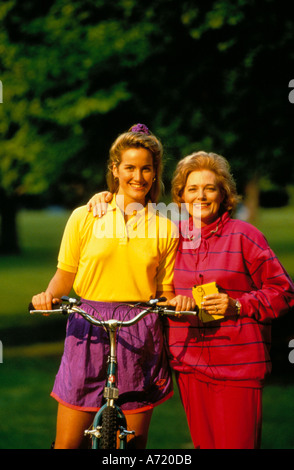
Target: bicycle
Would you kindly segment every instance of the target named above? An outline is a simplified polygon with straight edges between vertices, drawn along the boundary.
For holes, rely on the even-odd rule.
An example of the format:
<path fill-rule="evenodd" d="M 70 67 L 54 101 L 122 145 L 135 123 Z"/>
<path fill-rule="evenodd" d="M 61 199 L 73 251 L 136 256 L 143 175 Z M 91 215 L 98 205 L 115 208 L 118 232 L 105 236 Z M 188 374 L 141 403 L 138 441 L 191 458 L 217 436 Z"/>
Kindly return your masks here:
<path fill-rule="evenodd" d="M 126 418 L 122 410 L 116 403 L 119 397 L 119 391 L 116 384 L 117 376 L 116 336 L 119 328 L 132 326 L 150 313 L 156 313 L 160 315 L 171 315 L 176 316 L 184 314 L 198 316 L 198 310 L 190 311 L 176 312 L 164 305 L 158 305 L 158 303 L 167 301 L 164 297 L 157 299 L 152 299 L 148 302 L 129 305 L 132 308 L 140 306 L 144 309 L 130 320 L 118 320 L 113 318 L 108 320 L 101 320 L 89 314 L 80 308 L 81 303 L 80 300 L 63 295 L 61 304 L 51 310 L 35 310 L 31 303 L 29 307 L 30 314 L 39 314 L 47 315 L 60 313 L 66 315 L 73 313 L 77 313 L 93 325 L 104 328 L 109 334 L 110 353 L 108 359 L 108 366 L 106 382 L 103 396 L 106 401 L 95 415 L 91 429 L 83 431 L 85 436 L 89 436 L 92 440 L 92 449 L 126 449 L 128 435 L 134 435 L 134 431 L 128 431 L 127 428 Z M 119 445 L 117 448 L 117 435 L 118 434 Z"/>

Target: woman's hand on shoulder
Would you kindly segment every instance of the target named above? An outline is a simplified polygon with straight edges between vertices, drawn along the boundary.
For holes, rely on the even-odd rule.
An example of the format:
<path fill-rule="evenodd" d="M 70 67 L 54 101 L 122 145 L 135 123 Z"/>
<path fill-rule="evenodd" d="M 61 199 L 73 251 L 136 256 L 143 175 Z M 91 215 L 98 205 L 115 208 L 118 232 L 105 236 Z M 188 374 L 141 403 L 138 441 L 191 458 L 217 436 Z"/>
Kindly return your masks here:
<path fill-rule="evenodd" d="M 111 192 L 107 191 L 102 191 L 104 192 L 97 193 L 88 201 L 87 206 L 88 211 L 91 212 L 92 210 L 94 218 L 95 217 L 102 217 L 107 211 L 107 205 L 112 201 L 113 195 Z"/>

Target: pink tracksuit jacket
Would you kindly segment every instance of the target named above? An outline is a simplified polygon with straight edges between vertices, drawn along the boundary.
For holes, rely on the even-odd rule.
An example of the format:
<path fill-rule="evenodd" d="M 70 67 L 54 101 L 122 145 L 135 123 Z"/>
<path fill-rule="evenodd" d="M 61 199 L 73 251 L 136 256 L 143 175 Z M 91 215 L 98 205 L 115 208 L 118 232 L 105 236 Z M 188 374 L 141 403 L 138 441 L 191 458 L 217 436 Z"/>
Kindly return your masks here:
<path fill-rule="evenodd" d="M 200 239 L 194 234 L 189 236 L 189 221 L 182 222 L 180 228 L 181 233 L 175 266 L 174 283 L 176 295 L 184 295 L 192 297 L 192 286 L 216 281 L 221 292 L 225 292 L 231 297 L 239 300 L 242 306 L 241 315 L 203 324 L 198 318 L 182 317 L 168 320 L 167 333 L 172 367 L 179 372 L 193 371 L 200 380 L 215 382 L 225 381 L 229 385 L 248 387 L 262 387 L 265 379 L 271 370 L 270 350 L 271 340 L 271 326 L 272 320 L 288 311 L 294 304 L 294 284 L 269 246 L 263 234 L 253 226 L 243 221 L 231 219 L 228 213 L 224 213 L 217 221 L 201 230 Z"/>

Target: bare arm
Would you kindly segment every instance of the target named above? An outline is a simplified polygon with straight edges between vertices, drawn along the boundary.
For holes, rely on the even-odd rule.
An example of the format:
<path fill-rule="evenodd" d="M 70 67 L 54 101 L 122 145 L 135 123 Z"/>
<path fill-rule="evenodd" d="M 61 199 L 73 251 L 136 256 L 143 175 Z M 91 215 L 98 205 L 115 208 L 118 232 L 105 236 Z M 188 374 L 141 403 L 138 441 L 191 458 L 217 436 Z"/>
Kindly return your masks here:
<path fill-rule="evenodd" d="M 32 302 L 36 310 L 37 309 L 44 310 L 48 310 L 52 309 L 52 304 L 58 303 L 63 295 L 68 295 L 73 285 L 75 277 L 75 273 L 71 273 L 60 269 L 57 269 L 56 273 L 51 280 L 45 292 L 40 293 L 32 297 Z"/>

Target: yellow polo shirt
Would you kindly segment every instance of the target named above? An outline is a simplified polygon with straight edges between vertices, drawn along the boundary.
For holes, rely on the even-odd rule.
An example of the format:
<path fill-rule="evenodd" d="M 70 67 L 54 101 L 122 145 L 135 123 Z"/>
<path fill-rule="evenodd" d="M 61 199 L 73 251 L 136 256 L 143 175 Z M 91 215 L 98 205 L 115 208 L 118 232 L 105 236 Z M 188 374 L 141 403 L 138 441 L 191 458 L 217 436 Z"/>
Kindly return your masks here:
<path fill-rule="evenodd" d="M 58 268 L 75 274 L 74 289 L 77 295 L 88 300 L 103 301 L 145 301 L 155 297 L 157 291 L 173 291 L 173 273 L 176 251 L 178 243 L 178 229 L 175 224 L 157 212 L 151 203 L 145 207 L 141 206 L 129 220 L 125 223 L 124 216 L 117 206 L 115 196 L 109 206 L 106 215 L 101 218 L 94 218 L 92 214 L 87 211 L 87 207 L 83 206 L 74 210 L 67 223 L 61 244 L 58 260 Z"/>

